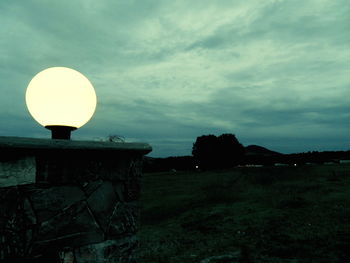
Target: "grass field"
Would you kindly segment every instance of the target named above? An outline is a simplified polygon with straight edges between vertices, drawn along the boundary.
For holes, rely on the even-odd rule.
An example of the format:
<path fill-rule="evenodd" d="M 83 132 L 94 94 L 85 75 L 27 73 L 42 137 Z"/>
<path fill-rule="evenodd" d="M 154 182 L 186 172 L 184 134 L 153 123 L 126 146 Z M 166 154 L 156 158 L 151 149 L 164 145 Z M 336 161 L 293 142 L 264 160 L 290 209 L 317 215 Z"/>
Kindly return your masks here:
<path fill-rule="evenodd" d="M 341 263 L 350 262 L 350 165 L 344 165 L 283 167 L 240 168 L 225 171 L 207 172 L 188 172 L 145 174 L 143 178 L 141 204 L 141 216 L 139 261 L 145 263 L 175 263 L 199 262 L 206 257 L 240 253 L 240 262 L 273 262 L 304 263 L 308 262 Z M 228 263 L 232 261 L 221 260 L 216 262 Z"/>

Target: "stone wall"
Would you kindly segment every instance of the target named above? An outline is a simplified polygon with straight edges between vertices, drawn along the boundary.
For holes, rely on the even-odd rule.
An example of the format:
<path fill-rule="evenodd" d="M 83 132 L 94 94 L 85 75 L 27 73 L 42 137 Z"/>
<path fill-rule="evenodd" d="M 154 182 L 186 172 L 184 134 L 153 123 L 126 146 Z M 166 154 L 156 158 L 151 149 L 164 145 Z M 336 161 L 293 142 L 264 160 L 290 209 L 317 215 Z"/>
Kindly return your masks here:
<path fill-rule="evenodd" d="M 39 262 L 48 263 L 63 262 L 67 263 L 134 262 L 135 250 L 138 245 L 137 233 L 139 222 L 139 205 L 137 201 L 140 193 L 140 180 L 143 155 L 151 151 L 151 147 L 146 144 L 133 144 L 105 142 L 80 142 L 56 140 L 47 140 L 5 137 L 0 137 L 0 262 Z"/>

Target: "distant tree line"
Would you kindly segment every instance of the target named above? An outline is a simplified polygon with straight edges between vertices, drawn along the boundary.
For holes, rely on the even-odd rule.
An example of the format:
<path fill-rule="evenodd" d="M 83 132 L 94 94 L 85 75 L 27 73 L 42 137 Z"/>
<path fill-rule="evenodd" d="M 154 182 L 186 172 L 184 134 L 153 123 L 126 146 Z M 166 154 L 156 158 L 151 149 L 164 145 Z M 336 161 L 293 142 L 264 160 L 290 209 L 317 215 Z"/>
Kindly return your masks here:
<path fill-rule="evenodd" d="M 267 156 L 262 155 L 258 155 L 246 156 L 244 160 L 243 164 L 254 164 L 269 165 L 273 165 L 277 163 L 280 163 L 292 165 L 297 164 L 297 165 L 314 164 L 323 164 L 326 162 L 338 162 L 342 159 L 350 159 L 350 151 L 325 151 L 321 152 L 317 151 L 311 151 L 307 152 L 288 154 L 279 154 Z"/>
<path fill-rule="evenodd" d="M 157 158 L 145 157 L 143 171 L 147 172 L 181 171 L 190 170 L 195 170 L 197 166 L 201 170 L 221 169 L 233 167 L 239 165 L 259 164 L 267 166 L 276 164 L 276 163 L 304 165 L 309 163 L 314 164 L 322 164 L 326 162 L 337 162 L 342 159 L 350 160 L 350 151 L 312 151 L 300 153 L 288 154 L 282 154 L 270 151 L 263 152 L 254 154 L 245 154 L 246 150 L 249 146 L 245 147 L 239 142 L 234 134 L 223 134 L 219 136 L 211 135 L 205 135 L 199 136 L 193 144 L 192 151 L 192 156 L 179 156 L 163 158 Z"/>
<path fill-rule="evenodd" d="M 309 163 L 322 164 L 326 162 L 337 162 L 342 159 L 350 159 L 350 151 L 325 151 L 321 152 L 317 151 L 311 151 L 307 152 L 301 153 L 288 154 L 284 154 L 279 157 L 276 161 L 292 164 L 294 163 L 299 165 L 303 165 Z"/>

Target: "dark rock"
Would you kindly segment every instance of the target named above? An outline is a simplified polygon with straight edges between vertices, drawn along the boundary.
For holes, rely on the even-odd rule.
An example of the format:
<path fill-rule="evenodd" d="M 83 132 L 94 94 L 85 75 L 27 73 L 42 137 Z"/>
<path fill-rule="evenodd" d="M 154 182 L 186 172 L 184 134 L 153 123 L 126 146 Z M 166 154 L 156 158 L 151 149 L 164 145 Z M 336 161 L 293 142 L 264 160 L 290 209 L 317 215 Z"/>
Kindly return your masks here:
<path fill-rule="evenodd" d="M 90 156 L 82 154 L 78 159 L 76 155 L 62 153 L 58 152 L 49 156 L 41 156 L 37 157 L 37 165 L 38 169 L 37 182 L 42 182 L 42 181 L 57 185 L 72 183 L 77 184 L 77 183 L 94 181 L 101 179 L 110 181 L 121 180 L 126 180 L 128 174 L 130 162 L 130 156 L 120 155 L 116 155 L 111 158 L 111 156 L 105 155 L 93 156 L 93 158 Z"/>
<path fill-rule="evenodd" d="M 107 240 L 100 243 L 87 245 L 79 248 L 75 250 L 76 263 L 96 263 L 100 262 L 109 263 L 133 263 L 135 262 L 133 253 L 138 244 L 138 240 L 134 236 L 130 236 L 122 239 L 116 240 Z"/>
<path fill-rule="evenodd" d="M 25 241 L 26 239 L 25 246 L 25 255 L 30 255 L 32 250 L 32 246 L 34 235 L 34 230 L 29 228 L 25 231 Z"/>
<path fill-rule="evenodd" d="M 82 184 L 83 188 L 86 195 L 86 196 L 90 196 L 98 187 L 100 187 L 103 182 L 100 178 L 99 180 L 92 181 L 90 182 L 86 182 Z"/>
<path fill-rule="evenodd" d="M 33 157 L 22 157 L 21 159 L 9 160 L 0 162 L 0 187 L 5 187 L 14 186 L 33 183 L 35 182 L 36 167 L 35 158 Z"/>
<path fill-rule="evenodd" d="M 29 255 L 31 252 L 33 239 L 34 237 L 34 232 L 36 228 L 37 220 L 29 200 L 27 199 L 29 198 L 25 198 L 23 206 L 24 212 L 25 227 L 23 230 L 25 242 L 25 255 Z"/>
<path fill-rule="evenodd" d="M 65 248 L 67 249 L 63 249 L 65 250 L 59 253 L 60 254 L 60 258 L 62 263 L 73 263 L 75 262 L 74 257 L 74 250 L 70 248 Z"/>
<path fill-rule="evenodd" d="M 38 155 L 36 159 L 37 165 L 37 174 L 36 181 L 37 183 L 48 182 L 55 185 L 70 184 L 78 184 L 84 182 L 96 181 L 96 180 L 101 179 L 111 181 L 126 180 L 128 176 L 132 156 L 128 155 L 114 155 L 113 157 L 107 154 L 102 154 L 98 156 L 92 156 L 81 153 L 78 159 L 75 153 L 67 153 L 58 151 L 47 155 Z"/>
<path fill-rule="evenodd" d="M 19 191 L 17 187 L 9 187 L 11 188 L 0 189 L 0 255 L 0 259 L 7 260 L 11 258 L 20 257 L 24 256 L 25 252 L 26 240 L 24 229 L 24 227 L 27 223 L 24 215 L 23 202 L 23 197 Z"/>
<path fill-rule="evenodd" d="M 112 159 L 108 159 L 104 161 L 103 172 L 101 176 L 104 180 L 108 180 L 113 182 L 116 181 L 123 181 L 127 179 L 130 162 L 131 162 L 130 157 L 126 156 L 117 155 Z"/>
<path fill-rule="evenodd" d="M 28 225 L 33 225 L 37 224 L 37 220 L 31 205 L 30 200 L 29 202 L 28 198 L 25 198 L 23 206 L 25 218 Z"/>
<path fill-rule="evenodd" d="M 41 155 L 37 156 L 37 183 L 46 182 L 54 185 L 71 184 L 77 184 L 81 182 L 88 181 L 93 181 L 99 179 L 99 172 L 101 164 L 99 162 L 92 159 L 91 156 L 86 156 L 83 154 L 77 158 L 76 154 L 71 153 L 69 154 L 62 152 L 58 151 L 44 156 Z"/>
<path fill-rule="evenodd" d="M 117 200 L 117 197 L 115 193 L 111 182 L 106 181 L 101 184 L 90 196 L 87 200 L 88 205 L 97 221 L 103 230 L 106 230 L 109 222 L 109 219 L 113 211 L 113 209 Z"/>
<path fill-rule="evenodd" d="M 103 233 L 97 224 L 85 201 L 75 204 L 64 210 L 59 214 L 49 220 L 44 222 L 41 224 L 35 244 L 35 249 L 37 253 L 46 247 L 51 247 L 70 246 L 72 247 L 84 245 L 90 243 L 101 242 L 104 238 Z"/>
<path fill-rule="evenodd" d="M 126 179 L 125 186 L 125 200 L 127 201 L 131 201 L 138 200 L 140 196 L 141 188 L 140 180 L 142 169 L 142 159 L 140 158 L 134 160 L 130 163 L 127 180 Z"/>
<path fill-rule="evenodd" d="M 117 203 L 115 207 L 108 226 L 107 233 L 107 238 L 111 238 L 126 233 L 134 233 L 138 230 L 139 214 L 139 208 L 137 204 L 126 203 Z"/>
<path fill-rule="evenodd" d="M 31 193 L 30 197 L 34 211 L 36 212 L 38 221 L 41 222 L 45 221 L 59 213 L 64 209 L 72 205 L 73 204 L 85 199 L 84 193 L 79 187 L 75 186 L 63 186 L 59 187 L 58 186 L 45 189 L 39 189 L 35 190 Z"/>
<path fill-rule="evenodd" d="M 0 224 L 2 223 L 6 223 L 6 217 L 13 217 L 13 216 L 16 212 L 20 201 L 19 199 L 19 195 L 18 188 L 16 187 L 9 187 L 7 188 L 0 188 L 0 214 L 2 215 L 0 219 Z"/>
<path fill-rule="evenodd" d="M 116 193 L 119 200 L 119 201 L 124 202 L 125 200 L 124 196 L 125 194 L 125 184 L 124 186 L 123 182 L 119 181 L 120 182 L 113 182 L 113 185 L 115 192 Z"/>

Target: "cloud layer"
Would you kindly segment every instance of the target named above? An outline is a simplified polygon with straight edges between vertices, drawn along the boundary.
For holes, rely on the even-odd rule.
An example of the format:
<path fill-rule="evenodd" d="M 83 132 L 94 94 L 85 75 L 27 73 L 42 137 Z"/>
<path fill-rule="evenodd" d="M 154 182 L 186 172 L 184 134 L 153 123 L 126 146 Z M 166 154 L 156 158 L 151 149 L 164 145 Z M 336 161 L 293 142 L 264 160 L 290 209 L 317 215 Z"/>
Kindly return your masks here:
<path fill-rule="evenodd" d="M 0 99 L 0 135 L 47 137 L 47 132 L 32 121 L 26 109 L 24 98 L 26 86 L 34 75 L 47 67 L 62 66 L 74 68 L 87 76 L 95 87 L 98 98 L 98 106 L 95 116 L 88 124 L 73 134 L 74 139 L 96 139 L 112 134 L 124 135 L 129 141 L 147 141 L 155 148 L 151 156 L 190 155 L 192 144 L 198 135 L 207 134 L 235 133 L 243 144 L 259 144 L 284 153 L 313 150 L 350 149 L 350 46 L 350 2 L 345 0 L 335 0 L 285 1 L 281 0 L 217 1 L 165 1 L 155 0 L 133 1 L 104 1 L 82 0 L 78 1 L 2 0 L 0 6 L 0 88 L 2 92 Z"/>

